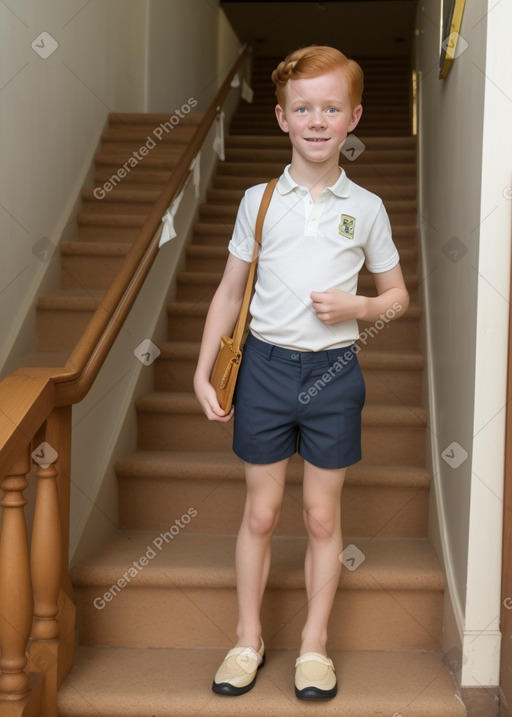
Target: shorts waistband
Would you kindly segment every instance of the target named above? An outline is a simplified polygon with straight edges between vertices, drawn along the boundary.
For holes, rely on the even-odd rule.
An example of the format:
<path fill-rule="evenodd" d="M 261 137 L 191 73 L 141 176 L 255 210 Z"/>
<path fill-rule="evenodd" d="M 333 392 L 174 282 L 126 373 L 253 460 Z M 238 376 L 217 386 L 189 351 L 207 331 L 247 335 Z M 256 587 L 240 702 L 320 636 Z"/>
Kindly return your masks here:
<path fill-rule="evenodd" d="M 284 348 L 262 341 L 249 332 L 246 342 L 250 347 L 262 354 L 268 359 L 275 357 L 290 361 L 297 363 L 309 363 L 321 360 L 327 360 L 330 364 L 343 359 L 347 360 L 356 354 L 355 348 L 355 342 L 348 346 L 314 352 L 312 351 L 298 351 Z M 345 356 L 346 352 L 350 356 Z"/>

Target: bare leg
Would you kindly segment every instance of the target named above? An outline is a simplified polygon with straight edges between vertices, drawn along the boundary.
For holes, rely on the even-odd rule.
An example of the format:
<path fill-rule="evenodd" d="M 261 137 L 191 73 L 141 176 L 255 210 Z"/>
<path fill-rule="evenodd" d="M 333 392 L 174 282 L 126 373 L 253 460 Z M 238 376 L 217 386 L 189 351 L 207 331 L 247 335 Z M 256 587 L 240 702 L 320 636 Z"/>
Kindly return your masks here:
<path fill-rule="evenodd" d="M 304 504 L 304 519 L 308 534 L 308 544 L 305 561 L 305 580 L 308 603 L 307 619 L 302 634 L 302 643 L 300 654 L 307 652 L 315 652 L 326 655 L 327 627 L 338 585 L 341 568 L 339 556 L 342 551 L 341 516 L 341 493 L 347 468 L 331 470 L 319 468 L 305 461 L 303 490 Z"/>
<path fill-rule="evenodd" d="M 261 647 L 261 632 L 260 609 L 265 587 L 269 573 L 271 556 L 271 538 L 280 516 L 283 497 L 288 459 L 276 463 L 260 465 L 245 463 L 245 472 L 247 491 L 244 513 L 237 540 L 235 560 L 239 617 L 237 629 L 237 646 L 251 647 L 258 651 Z"/>

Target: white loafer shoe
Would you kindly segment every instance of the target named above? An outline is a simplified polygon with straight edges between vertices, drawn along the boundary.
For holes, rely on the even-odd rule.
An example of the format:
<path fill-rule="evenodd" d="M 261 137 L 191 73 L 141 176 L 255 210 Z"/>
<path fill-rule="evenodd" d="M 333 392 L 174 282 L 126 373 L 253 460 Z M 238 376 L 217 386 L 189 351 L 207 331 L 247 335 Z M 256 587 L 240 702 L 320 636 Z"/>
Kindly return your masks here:
<path fill-rule="evenodd" d="M 234 696 L 243 694 L 249 691 L 254 686 L 258 670 L 265 664 L 265 657 L 264 644 L 262 639 L 260 648 L 257 653 L 252 647 L 236 647 L 230 650 L 223 661 L 216 674 L 212 686 L 212 690 L 219 694 Z"/>
<path fill-rule="evenodd" d="M 308 652 L 298 658 L 295 664 L 296 669 L 295 678 L 295 694 L 300 699 L 330 699 L 336 696 L 337 692 L 337 684 L 334 666 L 332 660 L 318 653 Z"/>

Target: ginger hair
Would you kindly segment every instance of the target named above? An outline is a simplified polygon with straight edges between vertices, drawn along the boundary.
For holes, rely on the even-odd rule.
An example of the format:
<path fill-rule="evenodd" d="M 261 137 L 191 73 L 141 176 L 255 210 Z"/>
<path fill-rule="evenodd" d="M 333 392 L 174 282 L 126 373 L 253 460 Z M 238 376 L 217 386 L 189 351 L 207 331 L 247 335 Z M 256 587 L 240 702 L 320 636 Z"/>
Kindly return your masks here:
<path fill-rule="evenodd" d="M 348 83 L 350 101 L 352 110 L 361 103 L 363 88 L 363 71 L 357 62 L 348 58 L 341 51 L 329 46 L 318 46 L 314 45 L 296 50 L 288 55 L 277 67 L 272 74 L 272 80 L 276 86 L 275 93 L 279 104 L 284 110 L 286 101 L 285 89 L 287 82 L 291 80 L 316 77 L 325 73 L 338 69 L 342 70 Z"/>

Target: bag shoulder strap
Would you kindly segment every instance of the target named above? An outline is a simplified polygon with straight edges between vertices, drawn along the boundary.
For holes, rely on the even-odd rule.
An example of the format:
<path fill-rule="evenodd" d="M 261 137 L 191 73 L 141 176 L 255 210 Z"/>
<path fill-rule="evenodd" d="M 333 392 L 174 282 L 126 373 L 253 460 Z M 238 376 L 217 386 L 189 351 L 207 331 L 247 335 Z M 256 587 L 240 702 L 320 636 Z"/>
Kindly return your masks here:
<path fill-rule="evenodd" d="M 263 194 L 258 213 L 255 226 L 254 249 L 249 273 L 240 312 L 235 327 L 233 335 L 233 347 L 235 351 L 239 349 L 245 328 L 252 291 L 254 283 L 255 275 L 262 235 L 263 224 L 274 190 L 279 178 L 274 178 L 268 182 Z"/>

